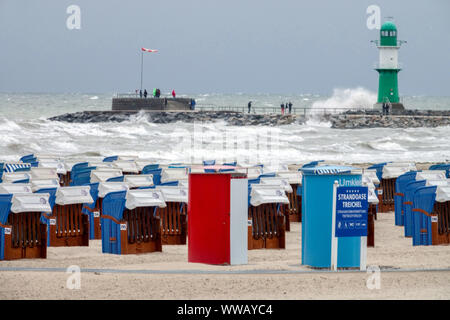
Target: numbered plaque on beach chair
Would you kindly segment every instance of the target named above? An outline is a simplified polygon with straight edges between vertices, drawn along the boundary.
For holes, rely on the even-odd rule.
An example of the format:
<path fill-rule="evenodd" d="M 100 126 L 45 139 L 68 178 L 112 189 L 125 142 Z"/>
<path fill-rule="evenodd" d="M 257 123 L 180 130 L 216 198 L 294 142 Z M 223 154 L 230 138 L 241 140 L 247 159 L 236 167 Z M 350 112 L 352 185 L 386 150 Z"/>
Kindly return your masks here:
<path fill-rule="evenodd" d="M 153 189 L 142 189 L 138 190 L 134 190 L 114 192 L 109 193 L 103 200 L 102 213 L 102 250 L 104 253 L 123 254 L 138 254 L 158 251 L 162 251 L 160 227 L 160 220 L 156 213 L 158 208 L 166 206 L 161 191 L 157 191 Z"/>
<path fill-rule="evenodd" d="M 263 248 L 270 249 L 285 248 L 286 215 L 284 210 L 288 210 L 289 201 L 283 188 L 274 188 L 273 186 L 261 185 L 252 185 L 249 212 L 248 249 L 259 249 Z"/>
<path fill-rule="evenodd" d="M 4 260 L 42 258 L 46 258 L 47 252 L 47 227 L 40 219 L 41 213 L 51 212 L 51 208 L 49 204 L 49 194 L 37 194 L 27 193 L 29 194 L 0 195 L 0 260 Z M 13 200 L 9 210 L 7 202 Z"/>
<path fill-rule="evenodd" d="M 75 187 L 61 187 L 57 189 L 55 203 L 51 215 L 47 217 L 50 223 L 50 246 L 89 246 L 89 220 L 88 216 L 82 213 L 83 204 L 88 203 L 93 203 L 93 200 L 90 194 L 90 186 L 77 186 Z"/>
<path fill-rule="evenodd" d="M 187 228 L 187 214 L 188 192 L 187 187 L 173 186 L 157 186 L 155 190 L 161 191 L 163 195 L 166 204 L 166 208 L 160 208 L 158 211 L 161 223 L 161 228 L 162 244 L 172 245 L 182 245 L 186 244 Z"/>

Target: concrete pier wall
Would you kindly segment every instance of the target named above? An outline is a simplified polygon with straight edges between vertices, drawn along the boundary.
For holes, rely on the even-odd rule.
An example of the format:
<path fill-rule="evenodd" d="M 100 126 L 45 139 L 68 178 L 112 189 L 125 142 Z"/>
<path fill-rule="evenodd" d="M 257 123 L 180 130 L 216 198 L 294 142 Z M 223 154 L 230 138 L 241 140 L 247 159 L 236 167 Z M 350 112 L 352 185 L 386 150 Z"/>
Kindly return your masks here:
<path fill-rule="evenodd" d="M 113 98 L 112 103 L 112 110 L 115 111 L 133 110 L 134 111 L 142 110 L 159 111 L 183 111 L 190 110 L 190 98 L 167 98 L 167 105 L 165 105 L 165 98 L 152 98 Z"/>

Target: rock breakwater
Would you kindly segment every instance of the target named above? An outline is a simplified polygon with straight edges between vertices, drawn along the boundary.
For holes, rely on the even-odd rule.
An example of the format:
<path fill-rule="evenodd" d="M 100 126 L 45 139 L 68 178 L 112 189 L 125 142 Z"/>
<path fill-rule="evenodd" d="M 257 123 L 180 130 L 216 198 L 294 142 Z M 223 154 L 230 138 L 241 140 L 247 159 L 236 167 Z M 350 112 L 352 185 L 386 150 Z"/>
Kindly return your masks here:
<path fill-rule="evenodd" d="M 343 115 L 338 115 L 330 116 L 329 119 L 332 128 L 339 129 L 352 129 L 375 128 L 406 128 L 429 127 L 450 126 L 450 116 L 440 116 L 398 115 L 387 116 L 379 115 L 351 115 L 345 114 Z"/>
<path fill-rule="evenodd" d="M 174 123 L 179 121 L 184 122 L 191 123 L 196 121 L 201 122 L 208 122 L 225 121 L 228 125 L 237 126 L 255 126 L 259 125 L 274 126 L 287 125 L 295 123 L 302 124 L 310 118 L 331 123 L 331 127 L 337 129 L 389 128 L 429 127 L 450 126 L 450 111 L 422 110 L 405 110 L 401 114 L 383 115 L 377 110 L 361 110 L 357 111 L 349 111 L 337 114 L 323 114 L 307 113 L 306 116 L 291 114 L 286 115 L 276 114 L 252 114 L 230 111 L 204 111 L 200 112 L 184 111 L 180 112 L 148 111 L 88 111 L 73 113 L 69 113 L 50 118 L 48 120 L 75 123 L 84 123 L 117 122 L 129 121 L 133 117 L 143 117 L 148 121 L 154 123 Z"/>
<path fill-rule="evenodd" d="M 50 118 L 48 120 L 75 123 L 121 122 L 127 121 L 136 116 L 145 117 L 149 122 L 156 123 L 172 123 L 180 121 L 190 123 L 195 121 L 206 122 L 225 121 L 229 125 L 238 126 L 261 125 L 275 126 L 296 123 L 303 123 L 304 119 L 298 115 L 264 114 L 248 114 L 239 112 L 225 111 L 182 112 L 151 112 L 115 111 L 83 111 L 85 112 L 69 113 Z"/>

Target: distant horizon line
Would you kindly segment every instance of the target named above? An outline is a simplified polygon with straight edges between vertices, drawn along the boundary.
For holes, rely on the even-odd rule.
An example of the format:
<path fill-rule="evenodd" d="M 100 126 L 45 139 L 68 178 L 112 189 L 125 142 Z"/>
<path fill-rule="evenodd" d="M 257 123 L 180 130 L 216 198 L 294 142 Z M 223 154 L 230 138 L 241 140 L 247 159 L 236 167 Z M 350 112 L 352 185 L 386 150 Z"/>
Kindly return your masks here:
<path fill-rule="evenodd" d="M 178 96 L 193 95 L 206 95 L 204 94 L 213 95 L 258 95 L 256 96 L 265 95 L 289 95 L 293 96 L 298 95 L 308 95 L 315 96 L 313 95 L 326 96 L 332 96 L 334 92 L 324 93 L 311 92 L 297 93 L 263 92 L 256 92 L 258 93 L 250 92 L 202 92 L 200 93 L 189 92 L 185 93 L 177 93 Z M 0 94 L 34 94 L 38 95 L 51 94 L 78 95 L 109 95 L 113 96 L 117 94 L 134 94 L 134 92 L 93 92 L 71 91 L 73 92 L 57 91 L 50 92 L 40 91 L 0 91 Z M 403 97 L 429 97 L 450 98 L 450 95 L 439 95 L 417 94 L 408 94 L 399 96 Z M 336 88 L 332 89 L 346 89 L 355 90 L 361 88 L 371 91 L 363 87 L 358 87 L 354 88 Z M 378 92 L 372 91 L 375 95 Z M 170 94 L 170 91 L 167 93 Z"/>

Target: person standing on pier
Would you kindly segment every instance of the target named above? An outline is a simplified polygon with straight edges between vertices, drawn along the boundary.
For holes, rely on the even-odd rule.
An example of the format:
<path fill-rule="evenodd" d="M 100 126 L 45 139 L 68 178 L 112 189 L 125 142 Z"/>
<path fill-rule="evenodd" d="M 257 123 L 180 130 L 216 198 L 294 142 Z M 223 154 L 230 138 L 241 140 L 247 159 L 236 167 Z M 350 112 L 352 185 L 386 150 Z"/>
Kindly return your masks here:
<path fill-rule="evenodd" d="M 281 114 L 284 115 L 285 107 L 284 103 L 282 103 L 281 106 Z"/>
<path fill-rule="evenodd" d="M 251 107 L 252 101 L 249 101 L 248 104 L 248 113 L 252 112 L 251 111 Z"/>
<path fill-rule="evenodd" d="M 141 89 L 139 92 L 140 96 L 141 99 L 143 95 L 142 90 Z"/>
<path fill-rule="evenodd" d="M 144 91 L 144 98 L 148 98 L 147 97 L 148 94 L 146 88 Z"/>
<path fill-rule="evenodd" d="M 172 93 L 173 98 L 176 98 L 176 94 L 173 88 Z"/>
<path fill-rule="evenodd" d="M 289 114 L 291 114 L 292 110 L 292 104 L 293 106 L 292 102 L 289 102 Z"/>

